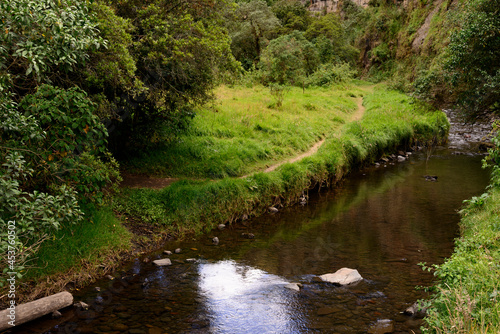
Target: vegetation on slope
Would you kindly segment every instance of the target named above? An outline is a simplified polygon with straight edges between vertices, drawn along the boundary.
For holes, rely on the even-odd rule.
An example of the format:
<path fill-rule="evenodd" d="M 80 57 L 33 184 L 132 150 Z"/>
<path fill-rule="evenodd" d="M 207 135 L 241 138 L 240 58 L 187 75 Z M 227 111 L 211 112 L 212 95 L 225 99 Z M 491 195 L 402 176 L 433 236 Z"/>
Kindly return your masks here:
<path fill-rule="evenodd" d="M 181 180 L 162 190 L 142 189 L 130 189 L 122 191 L 115 209 L 140 221 L 162 226 L 162 228 L 177 234 L 188 232 L 209 230 L 217 223 L 237 220 L 242 214 L 257 215 L 265 211 L 270 204 L 287 204 L 295 202 L 302 192 L 315 184 L 334 183 L 359 164 L 374 162 L 386 152 L 394 150 L 401 145 L 409 146 L 416 140 L 423 142 L 444 140 L 448 130 L 448 123 L 443 113 L 429 109 L 403 94 L 381 88 L 363 98 L 366 109 L 364 117 L 359 121 L 349 122 L 340 128 L 336 127 L 329 130 L 326 134 L 326 140 L 315 155 L 306 158 L 296 163 L 283 165 L 274 171 L 267 173 L 258 172 L 244 178 L 226 178 L 218 181 L 212 180 L 199 181 Z M 218 157 L 220 165 L 224 165 L 233 160 L 237 150 Z M 238 89 L 227 90 L 223 98 L 231 101 L 233 94 L 239 94 Z M 324 119 L 324 115 L 309 113 L 314 122 Z M 317 138 L 314 133 L 318 128 L 310 127 L 308 137 Z M 220 124 L 227 123 L 221 119 Z M 244 126 L 240 130 L 247 131 Z M 287 146 L 293 147 L 293 142 Z M 350 92 L 341 90 L 345 94 Z"/>

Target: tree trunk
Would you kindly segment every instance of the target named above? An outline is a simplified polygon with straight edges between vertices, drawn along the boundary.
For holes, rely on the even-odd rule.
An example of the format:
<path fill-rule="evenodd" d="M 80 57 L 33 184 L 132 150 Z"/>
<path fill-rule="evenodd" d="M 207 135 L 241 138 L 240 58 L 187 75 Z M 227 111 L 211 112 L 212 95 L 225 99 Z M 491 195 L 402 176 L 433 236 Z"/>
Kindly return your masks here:
<path fill-rule="evenodd" d="M 70 293 L 65 291 L 27 303 L 8 308 L 0 312 L 0 331 L 13 327 L 12 325 L 17 326 L 68 306 L 72 305 L 73 301 L 73 297 Z"/>

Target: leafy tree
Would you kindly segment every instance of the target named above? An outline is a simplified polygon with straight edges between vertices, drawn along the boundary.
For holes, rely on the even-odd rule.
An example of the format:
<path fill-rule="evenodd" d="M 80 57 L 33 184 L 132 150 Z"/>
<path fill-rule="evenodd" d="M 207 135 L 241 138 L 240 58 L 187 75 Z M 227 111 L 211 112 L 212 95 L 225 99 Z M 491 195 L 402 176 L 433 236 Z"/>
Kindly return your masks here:
<path fill-rule="evenodd" d="M 297 0 L 279 0 L 273 4 L 272 9 L 278 19 L 280 20 L 281 26 L 278 30 L 279 35 L 284 35 L 290 33 L 295 30 L 306 31 L 312 19 L 310 13 L 305 5 L 301 1 Z"/>
<path fill-rule="evenodd" d="M 444 68 L 448 73 L 451 79 L 451 84 L 458 96 L 457 102 L 467 113 L 473 117 L 486 113 L 500 110 L 500 0 L 469 0 L 464 2 L 462 13 L 458 18 L 462 25 L 460 29 L 452 34 L 448 50 L 448 56 Z"/>
<path fill-rule="evenodd" d="M 141 84 L 135 90 L 128 92 L 121 89 L 106 96 L 112 99 L 122 117 L 113 125 L 117 129 L 112 133 L 116 153 L 128 148 L 141 149 L 147 143 L 154 142 L 160 131 L 167 129 L 172 136 L 177 131 L 187 126 L 189 119 L 194 115 L 192 111 L 195 105 L 204 103 L 212 98 L 212 91 L 220 77 L 228 71 L 236 71 L 239 67 L 231 53 L 229 37 L 223 21 L 225 13 L 230 5 L 229 1 L 194 0 L 189 2 L 181 0 L 172 1 L 152 0 L 143 1 L 127 0 L 110 2 L 117 16 L 124 19 L 120 32 L 124 37 L 120 43 L 125 44 L 116 54 L 123 56 L 123 60 L 130 64 L 130 72 L 135 65 L 135 77 Z M 133 25 L 133 29 L 127 31 L 126 21 Z M 132 43 L 127 47 L 129 40 L 126 34 L 130 34 Z M 127 50 L 134 61 L 128 61 Z M 120 70 L 125 74 L 124 67 Z M 123 143 L 129 144 L 124 148 Z"/>
<path fill-rule="evenodd" d="M 16 98 L 20 98 L 26 94 L 32 92 L 40 82 L 65 84 L 71 81 L 67 73 L 72 72 L 76 65 L 86 63 L 90 49 L 97 49 L 106 44 L 104 40 L 98 36 L 98 30 L 86 2 L 74 0 L 11 0 L 0 2 L 0 76 L 8 77 L 13 82 L 12 86 L 16 94 Z"/>
<path fill-rule="evenodd" d="M 302 32 L 295 31 L 290 34 L 278 38 L 271 41 L 269 45 L 264 51 L 261 58 L 260 67 L 263 73 L 264 83 L 276 83 L 282 85 L 286 84 L 299 85 L 303 85 L 306 76 L 314 72 L 319 64 L 319 60 L 317 52 L 313 44 L 307 40 Z"/>
<path fill-rule="evenodd" d="M 345 33 L 341 23 L 340 17 L 336 14 L 330 13 L 319 18 L 313 21 L 305 33 L 305 37 L 314 43 L 318 49 L 321 60 L 322 63 L 333 62 L 339 63 L 344 62 L 354 63 L 358 54 L 358 50 L 351 46 L 347 43 Z"/>
<path fill-rule="evenodd" d="M 262 50 L 266 47 L 268 42 L 274 35 L 275 31 L 280 25 L 279 21 L 265 1 L 259 0 L 252 0 L 248 2 L 240 2 L 236 10 L 234 21 L 230 26 L 230 30 L 232 41 L 231 48 L 234 55 L 243 65 L 247 69 L 257 64 L 260 58 Z"/>

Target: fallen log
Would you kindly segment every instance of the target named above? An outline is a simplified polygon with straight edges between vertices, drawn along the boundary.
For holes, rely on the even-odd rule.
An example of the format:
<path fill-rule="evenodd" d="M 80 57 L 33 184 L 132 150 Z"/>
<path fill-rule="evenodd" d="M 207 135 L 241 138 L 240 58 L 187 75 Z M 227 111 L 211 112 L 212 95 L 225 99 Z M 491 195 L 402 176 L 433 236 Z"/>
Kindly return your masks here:
<path fill-rule="evenodd" d="M 73 304 L 73 297 L 69 292 L 65 291 L 30 302 L 24 304 L 12 306 L 0 312 L 0 331 L 13 327 L 13 325 L 17 326 L 58 310 Z"/>

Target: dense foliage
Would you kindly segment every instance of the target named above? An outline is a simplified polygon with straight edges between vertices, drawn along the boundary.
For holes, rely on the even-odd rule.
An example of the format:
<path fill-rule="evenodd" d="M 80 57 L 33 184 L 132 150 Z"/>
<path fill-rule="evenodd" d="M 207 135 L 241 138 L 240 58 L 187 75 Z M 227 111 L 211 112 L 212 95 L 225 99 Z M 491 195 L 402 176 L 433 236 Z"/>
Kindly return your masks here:
<path fill-rule="evenodd" d="M 468 0 L 463 3 L 464 10 L 460 12 L 459 19 L 462 24 L 461 28 L 452 34 L 448 51 L 448 56 L 444 66 L 450 79 L 452 87 L 458 96 L 457 101 L 460 107 L 464 108 L 469 115 L 476 116 L 495 111 L 500 111 L 500 0 Z"/>
<path fill-rule="evenodd" d="M 69 85 L 71 74 L 89 58 L 89 52 L 104 44 L 86 4 L 76 1 L 41 1 L 15 0 L 1 3 L 0 60 L 0 222 L 2 236 L 0 246 L 4 255 L 8 246 L 6 235 L 8 222 L 15 222 L 17 257 L 15 270 L 21 275 L 26 262 L 38 245 L 56 230 L 66 225 L 80 221 L 83 217 L 79 201 L 100 202 L 109 184 L 118 177 L 117 165 L 107 152 L 106 143 L 107 131 L 94 113 L 95 106 L 79 88 L 57 88 L 43 83 Z"/>

